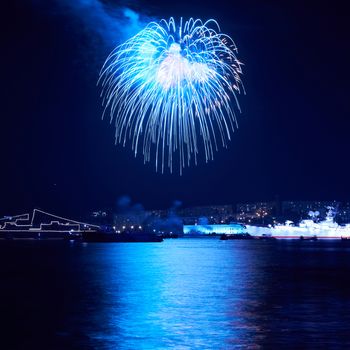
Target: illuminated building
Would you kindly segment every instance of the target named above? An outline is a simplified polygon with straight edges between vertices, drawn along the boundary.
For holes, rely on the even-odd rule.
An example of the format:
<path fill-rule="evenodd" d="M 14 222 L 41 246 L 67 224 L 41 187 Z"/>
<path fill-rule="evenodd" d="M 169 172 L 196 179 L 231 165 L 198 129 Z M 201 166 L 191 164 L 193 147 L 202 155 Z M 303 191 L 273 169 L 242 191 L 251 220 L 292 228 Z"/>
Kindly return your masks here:
<path fill-rule="evenodd" d="M 184 235 L 188 234 L 192 235 L 192 234 L 196 235 L 196 234 L 200 235 L 217 234 L 234 234 L 245 233 L 247 228 L 243 225 L 238 223 L 233 223 L 231 224 L 224 224 L 202 225 L 184 225 L 183 230 Z"/>
<path fill-rule="evenodd" d="M 278 210 L 278 204 L 274 200 L 270 202 L 263 202 L 243 203 L 237 204 L 237 221 L 249 223 L 252 222 L 258 222 L 265 223 L 265 219 L 274 215 L 275 215 Z"/>

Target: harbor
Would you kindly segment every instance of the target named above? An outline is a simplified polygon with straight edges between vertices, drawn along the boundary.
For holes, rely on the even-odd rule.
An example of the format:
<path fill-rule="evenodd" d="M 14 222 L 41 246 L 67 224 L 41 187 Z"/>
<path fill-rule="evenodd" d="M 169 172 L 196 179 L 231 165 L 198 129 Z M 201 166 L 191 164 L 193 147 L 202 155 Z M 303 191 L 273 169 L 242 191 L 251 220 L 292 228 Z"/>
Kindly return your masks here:
<path fill-rule="evenodd" d="M 241 222 L 211 223 L 202 215 L 191 219 L 195 224 L 186 224 L 187 218 L 179 216 L 172 210 L 164 219 L 143 213 L 136 216 L 131 213 L 122 216 L 122 222 L 119 215 L 115 216 L 114 224 L 107 220 L 102 224 L 84 222 L 70 219 L 38 209 L 34 209 L 31 214 L 24 214 L 4 217 L 0 219 L 0 240 L 14 240 L 27 239 L 40 240 L 44 239 L 57 240 L 72 240 L 88 242 L 109 242 L 113 243 L 132 242 L 161 242 L 165 239 L 174 238 L 190 238 L 219 237 L 223 240 L 230 239 L 276 239 L 281 240 L 285 239 L 318 240 L 350 240 L 350 224 L 338 224 L 335 219 L 336 213 L 335 208 L 327 205 L 324 218 L 319 218 L 319 212 L 309 211 L 306 218 L 295 223 L 290 220 L 280 223 L 275 221 L 274 224 L 261 225 L 246 224 Z M 221 215 L 217 220 L 223 222 Z M 210 220 L 215 220 L 213 215 Z"/>

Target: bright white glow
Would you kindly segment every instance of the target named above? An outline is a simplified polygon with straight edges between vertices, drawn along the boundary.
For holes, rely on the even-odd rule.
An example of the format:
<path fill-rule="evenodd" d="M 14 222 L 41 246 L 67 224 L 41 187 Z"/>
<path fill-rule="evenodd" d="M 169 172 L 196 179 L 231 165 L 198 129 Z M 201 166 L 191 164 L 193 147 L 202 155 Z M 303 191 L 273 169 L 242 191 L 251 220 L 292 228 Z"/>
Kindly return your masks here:
<path fill-rule="evenodd" d="M 109 55 L 100 73 L 104 111 L 104 115 L 109 112 L 110 120 L 115 120 L 116 132 L 116 142 L 124 145 L 130 140 L 136 157 L 139 150 L 143 153 L 145 163 L 154 158 L 156 170 L 161 165 L 162 173 L 166 164 L 172 172 L 174 156 L 178 158 L 180 171 L 193 160 L 196 165 L 199 152 L 203 152 L 206 163 L 212 159 L 220 144 L 225 148 L 236 126 L 235 106 L 239 109 L 237 97 L 243 87 L 240 79 L 242 63 L 236 57 L 237 49 L 232 39 L 221 32 L 216 20 L 203 21 L 192 18 L 177 25 L 172 17 L 169 21 L 151 22 L 146 28 L 117 48 Z"/>
<path fill-rule="evenodd" d="M 177 85 L 184 84 L 192 84 L 201 82 L 202 83 L 206 82 L 210 76 L 214 77 L 214 73 L 210 69 L 205 63 L 199 63 L 195 62 L 191 63 L 185 58 L 181 55 L 179 50 L 175 50 L 172 46 L 181 47 L 177 44 L 172 44 L 169 50 L 168 56 L 161 63 L 157 72 L 157 81 L 161 84 L 164 89 L 168 89 Z"/>

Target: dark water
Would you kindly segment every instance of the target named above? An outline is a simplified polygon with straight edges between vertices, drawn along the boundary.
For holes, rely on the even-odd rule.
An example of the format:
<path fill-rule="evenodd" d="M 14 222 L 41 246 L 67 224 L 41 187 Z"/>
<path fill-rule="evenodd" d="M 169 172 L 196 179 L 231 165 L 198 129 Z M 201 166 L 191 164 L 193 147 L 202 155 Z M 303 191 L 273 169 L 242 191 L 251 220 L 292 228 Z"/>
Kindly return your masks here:
<path fill-rule="evenodd" d="M 350 348 L 350 245 L 340 242 L 291 242 L 223 241 L 208 238 L 168 240 L 162 243 L 106 244 L 71 244 L 67 242 L 0 242 L 0 308 L 1 326 L 0 349 L 205 349 L 274 348 L 281 349 L 316 348 Z"/>

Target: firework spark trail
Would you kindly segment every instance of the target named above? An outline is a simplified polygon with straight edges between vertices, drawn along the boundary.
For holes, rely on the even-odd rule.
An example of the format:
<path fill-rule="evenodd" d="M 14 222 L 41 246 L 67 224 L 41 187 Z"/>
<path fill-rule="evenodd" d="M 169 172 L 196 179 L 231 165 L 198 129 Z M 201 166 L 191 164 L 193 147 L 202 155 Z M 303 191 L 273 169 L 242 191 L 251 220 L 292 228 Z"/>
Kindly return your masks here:
<path fill-rule="evenodd" d="M 178 27 L 172 17 L 169 21 L 151 22 L 139 33 L 115 49 L 108 57 L 100 73 L 99 84 L 101 82 L 104 114 L 109 113 L 111 123 L 115 119 L 116 133 L 116 142 L 125 145 L 129 139 L 136 156 L 141 147 L 145 162 L 151 161 L 154 152 L 156 170 L 161 166 L 162 173 L 166 163 L 172 173 L 174 153 L 178 155 L 180 175 L 185 165 L 190 166 L 191 158 L 197 165 L 197 156 L 203 146 L 206 161 L 212 160 L 219 143 L 225 148 L 237 124 L 234 108 L 240 109 L 237 98 L 243 87 L 240 77 L 242 64 L 236 57 L 237 49 L 232 39 L 221 32 L 218 24 L 214 19 L 203 22 L 198 19 L 191 19 L 183 23 L 182 18 Z"/>

